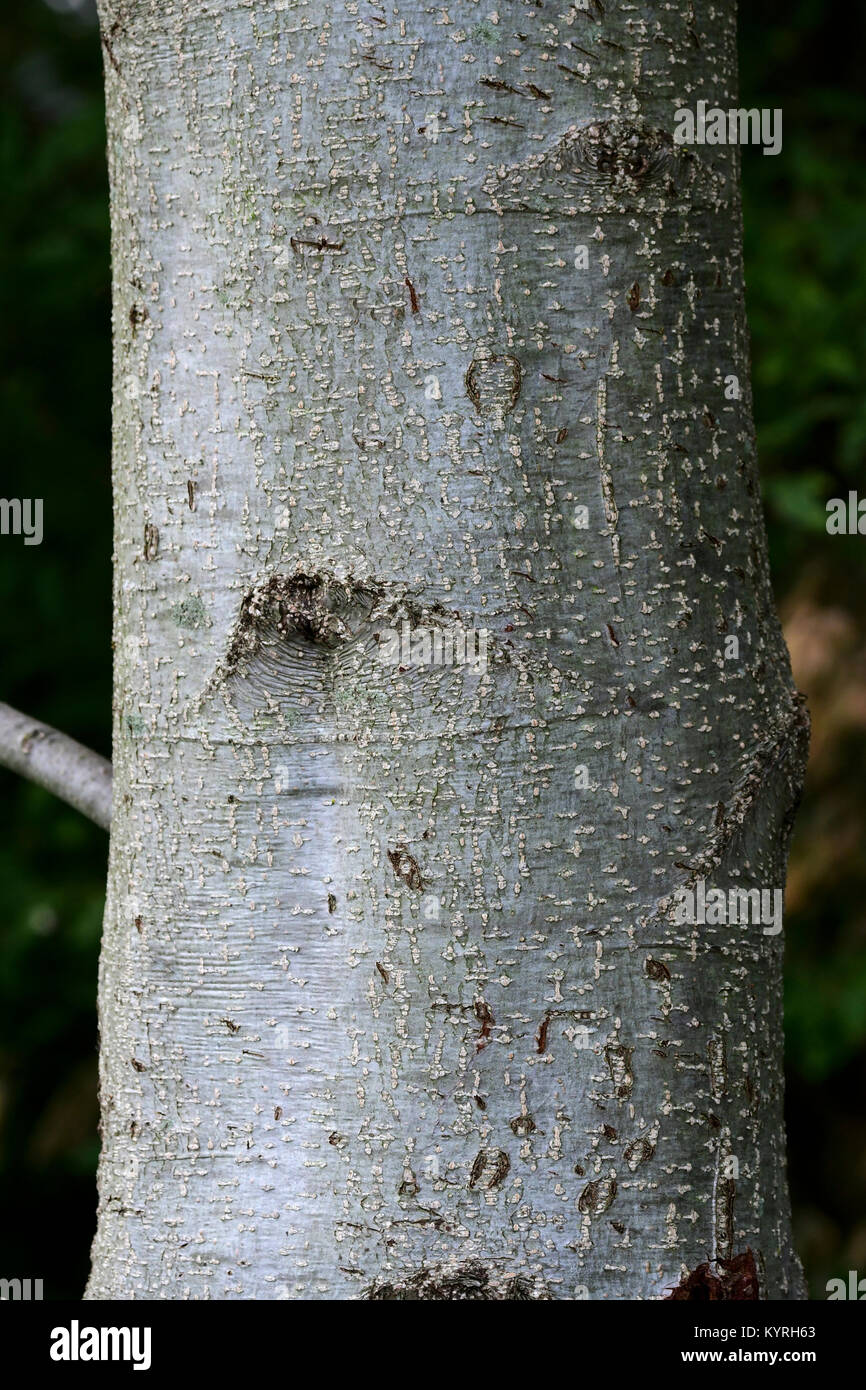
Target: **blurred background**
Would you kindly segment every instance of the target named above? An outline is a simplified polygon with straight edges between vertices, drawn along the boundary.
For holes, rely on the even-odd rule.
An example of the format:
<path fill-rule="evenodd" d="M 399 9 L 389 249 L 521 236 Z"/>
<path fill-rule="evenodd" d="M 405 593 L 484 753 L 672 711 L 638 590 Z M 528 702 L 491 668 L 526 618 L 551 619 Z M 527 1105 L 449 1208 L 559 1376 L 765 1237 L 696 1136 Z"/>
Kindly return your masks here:
<path fill-rule="evenodd" d="M 786 911 L 787 1106 L 791 1179 L 798 1243 L 814 1298 L 824 1298 L 826 1280 L 866 1264 L 866 541 L 825 534 L 825 500 L 866 485 L 866 11 L 846 0 L 766 0 L 741 14 L 741 103 L 784 110 L 784 151 L 773 159 L 748 150 L 743 159 L 748 304 L 753 344 L 755 405 L 774 580 L 798 686 L 808 695 L 814 732 L 805 798 L 796 826 Z M 92 0 L 21 0 L 0 22 L 0 419 L 4 431 L 0 486 L 3 497 L 45 497 L 46 529 L 42 546 L 0 545 L 0 697 L 110 756 L 111 588 L 109 236 L 100 45 Z M 97 1136 L 95 992 L 107 846 L 105 833 L 37 788 L 0 770 L 0 1275 L 45 1279 L 45 1298 L 81 1298 L 95 1215 Z"/>

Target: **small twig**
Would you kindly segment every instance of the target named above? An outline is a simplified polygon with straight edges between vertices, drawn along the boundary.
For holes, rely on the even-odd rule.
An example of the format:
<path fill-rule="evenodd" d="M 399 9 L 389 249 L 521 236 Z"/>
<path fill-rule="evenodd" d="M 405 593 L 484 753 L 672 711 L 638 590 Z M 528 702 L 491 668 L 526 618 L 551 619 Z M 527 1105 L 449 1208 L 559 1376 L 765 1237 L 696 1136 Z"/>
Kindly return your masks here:
<path fill-rule="evenodd" d="M 36 783 L 67 802 L 106 830 L 110 828 L 112 797 L 112 767 L 110 762 L 62 733 L 0 702 L 0 764 Z"/>

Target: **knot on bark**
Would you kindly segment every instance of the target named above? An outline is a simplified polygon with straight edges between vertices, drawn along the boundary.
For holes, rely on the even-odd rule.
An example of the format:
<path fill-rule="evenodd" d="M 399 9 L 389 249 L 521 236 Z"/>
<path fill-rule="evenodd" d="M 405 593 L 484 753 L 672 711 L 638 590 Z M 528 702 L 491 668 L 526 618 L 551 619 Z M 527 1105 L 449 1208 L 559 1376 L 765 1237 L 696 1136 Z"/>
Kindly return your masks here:
<path fill-rule="evenodd" d="M 254 587 L 245 595 L 227 658 L 228 669 L 233 670 L 256 655 L 263 647 L 281 642 L 291 645 L 308 644 L 329 653 L 353 638 L 372 609 L 376 594 L 371 588 L 348 579 L 343 581 L 327 573 L 296 572 L 292 575 L 275 574 Z"/>
<path fill-rule="evenodd" d="M 661 198 L 693 176 L 696 165 L 690 151 L 677 146 L 667 131 L 615 119 L 568 127 L 553 145 L 516 163 L 490 171 L 483 188 L 499 209 L 542 207 L 589 197 L 594 205 L 599 200 L 618 200 L 654 189 Z"/>
<path fill-rule="evenodd" d="M 562 168 L 584 176 L 595 175 L 618 185 L 637 187 L 662 174 L 673 166 L 677 157 L 673 139 L 666 132 L 612 120 L 593 123 L 570 132 L 560 141 L 555 153 Z"/>
<path fill-rule="evenodd" d="M 466 391 L 478 414 L 489 419 L 494 426 L 502 427 L 505 417 L 514 407 L 520 394 L 523 376 L 522 368 L 518 359 L 511 354 L 479 350 L 470 365 L 465 376 Z"/>
<path fill-rule="evenodd" d="M 612 1174 L 609 1178 L 590 1181 L 583 1189 L 578 1199 L 578 1210 L 584 1215 L 596 1216 L 604 1214 L 612 1205 L 617 1193 L 617 1183 L 615 1178 Z"/>

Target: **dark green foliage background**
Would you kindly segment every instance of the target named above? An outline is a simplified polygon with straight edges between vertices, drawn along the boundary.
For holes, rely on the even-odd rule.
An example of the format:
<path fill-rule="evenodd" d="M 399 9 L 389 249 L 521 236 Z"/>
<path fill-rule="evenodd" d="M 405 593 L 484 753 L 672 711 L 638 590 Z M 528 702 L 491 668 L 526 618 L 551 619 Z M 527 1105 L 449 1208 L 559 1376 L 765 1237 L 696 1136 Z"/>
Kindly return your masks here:
<path fill-rule="evenodd" d="M 866 831 L 866 538 L 829 538 L 824 530 L 825 500 L 866 484 L 866 108 L 864 11 L 845 0 L 766 0 L 741 15 L 741 104 L 784 108 L 784 147 L 776 159 L 743 150 L 748 297 L 753 345 L 755 399 L 774 576 L 799 681 L 811 701 L 817 743 L 795 839 L 786 930 L 790 1167 L 799 1243 L 814 1297 L 824 1297 L 826 1279 L 866 1268 L 866 857 L 860 851 Z M 41 548 L 0 537 L 0 697 L 109 754 L 111 687 L 110 323 L 108 217 L 100 47 L 91 0 L 21 0 L 0 23 L 0 300 L 0 496 L 44 498 L 45 538 Z M 79 1297 L 85 1282 L 95 1206 L 94 1174 L 97 1151 L 95 990 L 107 843 L 103 833 L 37 788 L 0 772 L 0 1276 L 44 1278 L 46 1298 Z"/>

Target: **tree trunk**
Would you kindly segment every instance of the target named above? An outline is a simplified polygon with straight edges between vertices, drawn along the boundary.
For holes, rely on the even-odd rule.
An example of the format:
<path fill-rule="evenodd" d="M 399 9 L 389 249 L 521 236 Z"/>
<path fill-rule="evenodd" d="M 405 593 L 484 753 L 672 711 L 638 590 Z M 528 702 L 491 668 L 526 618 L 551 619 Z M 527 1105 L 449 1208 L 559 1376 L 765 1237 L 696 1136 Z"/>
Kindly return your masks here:
<path fill-rule="evenodd" d="M 114 813 L 100 988 L 102 1148 L 91 1298 L 654 1298 L 755 1265 L 762 1298 L 804 1296 L 790 1230 L 782 1116 L 781 941 L 758 925 L 679 925 L 678 888 L 780 888 L 807 737 L 769 587 L 751 416 L 736 148 L 674 144 L 677 105 L 736 105 L 735 5 L 643 7 L 442 6 L 104 0 L 102 11 L 112 192 L 114 295 L 115 662 Z M 473 632 L 486 659 L 461 662 L 421 649 L 418 628 L 445 641 Z"/>

